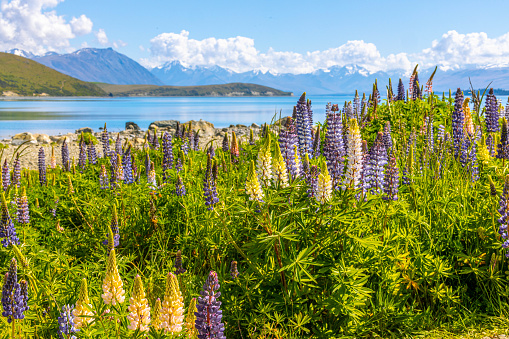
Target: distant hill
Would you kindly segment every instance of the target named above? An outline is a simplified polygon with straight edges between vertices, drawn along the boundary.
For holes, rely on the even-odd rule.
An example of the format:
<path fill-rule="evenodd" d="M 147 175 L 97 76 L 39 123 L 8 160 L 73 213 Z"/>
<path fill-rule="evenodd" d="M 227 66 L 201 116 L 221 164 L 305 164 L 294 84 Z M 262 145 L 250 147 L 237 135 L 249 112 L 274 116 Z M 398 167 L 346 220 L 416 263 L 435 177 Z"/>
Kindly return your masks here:
<path fill-rule="evenodd" d="M 291 96 L 292 92 L 285 92 L 272 88 L 255 84 L 235 83 L 229 84 L 214 85 L 200 86 L 164 86 L 142 85 L 122 85 L 98 84 L 104 91 L 112 96 L 200 96 Z"/>
<path fill-rule="evenodd" d="M 42 95 L 46 94 L 50 96 L 106 96 L 105 92 L 94 84 L 88 83 L 60 73 L 52 69 L 26 58 L 12 54 L 0 52 L 0 95 L 3 92 L 11 92 L 23 96 Z"/>
<path fill-rule="evenodd" d="M 56 70 L 60 72 L 84 81 L 93 82 L 99 82 L 113 84 L 141 84 L 164 85 L 158 78 L 145 68 L 135 61 L 122 54 L 115 51 L 111 48 L 102 49 L 92 48 L 84 48 L 68 54 L 59 54 L 52 52 L 42 56 L 37 56 L 25 51 L 17 49 L 10 50 L 9 53 L 27 57 Z"/>

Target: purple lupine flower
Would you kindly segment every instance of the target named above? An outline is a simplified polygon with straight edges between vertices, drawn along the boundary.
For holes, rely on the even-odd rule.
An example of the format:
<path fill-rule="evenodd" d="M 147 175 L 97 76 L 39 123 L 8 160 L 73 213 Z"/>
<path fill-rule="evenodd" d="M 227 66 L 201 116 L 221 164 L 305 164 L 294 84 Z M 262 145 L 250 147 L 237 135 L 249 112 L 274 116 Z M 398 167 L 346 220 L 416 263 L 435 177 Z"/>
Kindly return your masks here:
<path fill-rule="evenodd" d="M 194 134 L 193 149 L 195 151 L 199 151 L 199 141 L 200 139 L 199 134 L 199 130 L 197 130 L 197 132 L 196 130 Z"/>
<path fill-rule="evenodd" d="M 64 140 L 62 144 L 61 152 L 63 168 L 64 171 L 70 171 L 71 165 L 70 161 L 69 150 L 68 145 L 66 141 L 66 138 L 64 138 Z"/>
<path fill-rule="evenodd" d="M 80 151 L 78 161 L 78 165 L 81 169 L 81 170 L 85 169 L 86 165 L 87 158 L 87 154 L 86 150 L 85 143 L 82 138 L 82 140 L 80 142 Z"/>
<path fill-rule="evenodd" d="M 134 154 L 131 154 L 131 161 L 132 175 L 134 180 L 137 181 L 138 181 L 139 177 L 138 176 L 138 168 L 136 163 L 136 159 Z"/>
<path fill-rule="evenodd" d="M 392 141 L 391 132 L 391 126 L 389 121 L 388 120 L 384 126 L 383 137 L 383 139 L 384 145 L 388 154 L 391 152 L 393 143 Z"/>
<path fill-rule="evenodd" d="M 109 155 L 110 159 L 110 165 L 112 169 L 112 172 L 117 170 L 116 169 L 118 164 L 117 163 L 117 153 L 115 151 L 111 151 Z"/>
<path fill-rule="evenodd" d="M 422 99 L 422 93 L 420 87 L 418 74 L 416 71 L 413 79 L 413 83 L 412 100 L 414 100 L 414 102 L 417 98 Z"/>
<path fill-rule="evenodd" d="M 341 114 L 337 112 L 337 106 L 331 106 L 329 102 L 326 107 L 326 117 L 327 129 L 324 146 L 324 153 L 327 163 L 328 170 L 332 178 L 334 188 L 338 189 L 344 170 L 344 160 L 345 152 L 343 134 L 343 130 Z"/>
<path fill-rule="evenodd" d="M 174 160 L 172 143 L 172 139 L 171 135 L 167 132 L 166 131 L 163 135 L 162 139 L 163 155 L 162 167 L 163 175 L 163 180 L 165 183 L 168 178 L 167 177 L 167 170 L 172 169 Z"/>
<path fill-rule="evenodd" d="M 58 207 L 59 199 L 60 198 L 56 198 L 56 200 L 54 200 L 54 208 L 51 209 L 51 212 L 54 217 L 56 217 L 56 212 Z"/>
<path fill-rule="evenodd" d="M 175 133 L 174 137 L 177 139 L 179 139 L 181 137 L 180 134 L 180 123 L 178 122 L 177 121 Z"/>
<path fill-rule="evenodd" d="M 358 94 L 358 92 L 356 89 L 355 96 L 353 102 L 353 106 L 354 116 L 357 121 L 359 121 L 361 120 L 362 108 L 360 98 Z"/>
<path fill-rule="evenodd" d="M 204 285 L 197 302 L 197 312 L 195 312 L 196 317 L 195 326 L 198 331 L 198 338 L 203 339 L 227 339 L 224 335 L 224 326 L 222 322 L 222 310 L 220 309 L 221 303 L 218 299 L 220 297 L 218 277 L 216 272 L 211 271 Z"/>
<path fill-rule="evenodd" d="M 118 220 L 118 216 L 117 212 L 116 205 L 113 205 L 113 212 L 110 227 L 114 237 L 113 246 L 114 247 L 115 247 L 119 246 L 119 242 L 120 236 L 119 231 Z M 107 239 L 103 240 L 102 244 L 108 247 L 108 237 Z"/>
<path fill-rule="evenodd" d="M 103 165 L 102 163 L 101 168 L 99 175 L 99 179 L 100 187 L 102 189 L 107 189 L 109 185 L 109 183 L 108 176 L 106 168 L 104 164 Z"/>
<path fill-rule="evenodd" d="M 317 193 L 318 189 L 318 177 L 320 173 L 320 169 L 315 165 L 311 165 L 309 172 L 308 180 L 308 185 L 309 187 L 307 191 L 309 197 L 315 197 Z"/>
<path fill-rule="evenodd" d="M 211 144 L 207 151 L 207 155 L 210 155 L 212 159 L 215 155 L 215 150 L 212 144 Z"/>
<path fill-rule="evenodd" d="M 361 115 L 361 120 L 364 121 L 367 116 L 368 112 L 368 102 L 365 96 L 365 93 L 363 93 L 363 97 L 361 101 L 361 108 L 362 106 Z M 345 125 L 347 125 L 346 123 Z"/>
<path fill-rule="evenodd" d="M 174 272 L 175 275 L 178 275 L 186 272 L 186 269 L 183 268 L 182 263 L 182 259 L 181 250 L 178 250 L 176 254 L 176 256 L 174 264 L 175 271 Z"/>
<path fill-rule="evenodd" d="M 103 131 L 101 135 L 101 140 L 103 148 L 103 156 L 104 158 L 110 156 L 110 155 L 109 135 L 106 127 L 106 123 L 105 123 Z"/>
<path fill-rule="evenodd" d="M 17 236 L 15 227 L 10 215 L 4 193 L 2 193 L 2 218 L 0 222 L 0 237 L 4 239 L 2 239 L 2 243 L 3 247 L 7 247 L 11 244 L 19 244 L 19 240 Z"/>
<path fill-rule="evenodd" d="M 120 138 L 120 133 L 118 133 L 117 136 L 115 143 L 115 153 L 118 154 L 122 154 L 122 142 Z"/>
<path fill-rule="evenodd" d="M 461 144 L 461 148 L 459 160 L 463 168 L 464 167 L 470 162 L 469 159 L 470 154 L 471 138 L 467 136 L 466 138 L 465 136 Z"/>
<path fill-rule="evenodd" d="M 308 115 L 310 129 L 313 125 L 313 112 L 311 106 L 311 100 L 309 99 L 308 98 L 306 103 L 307 109 L 307 111 Z M 311 136 L 312 138 L 312 135 Z"/>
<path fill-rule="evenodd" d="M 87 146 L 87 150 L 89 163 L 94 165 L 97 164 L 97 154 L 95 146 L 92 141 L 91 139 L 90 142 Z"/>
<path fill-rule="evenodd" d="M 154 132 L 154 134 L 151 141 L 151 144 L 154 149 L 157 150 L 160 148 L 159 140 L 157 134 L 157 129 L 155 129 Z"/>
<path fill-rule="evenodd" d="M 493 88 L 490 88 L 489 93 L 486 98 L 486 110 L 485 115 L 486 129 L 488 133 L 494 133 L 499 131 L 499 116 L 497 100 L 494 94 Z"/>
<path fill-rule="evenodd" d="M 490 156 L 495 157 L 495 144 L 493 136 L 493 134 L 489 133 L 486 139 L 486 146 L 490 154 Z"/>
<path fill-rule="evenodd" d="M 362 151 L 361 168 L 361 172 L 359 182 L 360 180 L 361 186 L 360 184 L 362 194 L 365 198 L 366 197 L 368 190 L 369 186 L 366 180 L 368 172 L 369 173 L 370 173 L 371 167 L 369 159 L 370 159 L 370 153 L 368 149 L 367 141 L 366 140 L 362 140 Z"/>
<path fill-rule="evenodd" d="M 134 182 L 132 169 L 131 156 L 131 145 L 129 144 L 122 157 L 122 163 L 124 174 L 124 183 L 127 184 L 131 184 Z"/>
<path fill-rule="evenodd" d="M 295 110 L 296 121 L 295 122 L 297 129 L 299 148 L 300 152 L 303 156 L 311 151 L 312 144 L 311 123 L 310 125 L 309 114 L 307 108 L 306 97 L 305 99 L 306 93 L 304 92 L 298 101 Z"/>
<path fill-rule="evenodd" d="M 194 133 L 190 128 L 187 133 L 187 139 L 189 142 L 189 150 L 194 150 L 195 147 L 194 142 Z"/>
<path fill-rule="evenodd" d="M 509 175 L 506 175 L 505 180 L 503 191 L 499 201 L 499 207 L 498 211 L 501 215 L 498 221 L 500 225 L 499 228 L 499 233 L 503 241 L 502 247 L 507 250 L 506 255 L 509 259 L 509 238 L 508 233 L 509 211 Z"/>
<path fill-rule="evenodd" d="M 9 324 L 15 319 L 24 319 L 24 312 L 29 309 L 27 304 L 28 296 L 27 282 L 23 280 L 18 284 L 17 269 L 17 263 L 15 258 L 12 258 L 8 272 L 5 274 L 4 283 L 2 290 L 2 303 L 3 309 L 2 316 L 6 317 Z"/>
<path fill-rule="evenodd" d="M 463 140 L 464 136 L 464 125 L 463 98 L 463 94 L 460 88 L 458 88 L 456 93 L 455 100 L 455 106 L 454 110 L 452 114 L 452 125 L 454 148 L 454 154 L 457 159 L 461 150 L 461 144 Z"/>
<path fill-rule="evenodd" d="M 387 168 L 385 172 L 384 186 L 384 190 L 385 196 L 383 196 L 383 200 L 391 200 L 395 201 L 398 200 L 399 178 L 399 172 L 397 166 L 395 157 L 392 156 L 388 164 Z"/>
<path fill-rule="evenodd" d="M 344 116 L 347 120 L 348 121 L 353 118 L 355 119 L 353 107 L 351 102 L 346 102 L 346 100 L 343 108 L 342 111 L 343 118 Z"/>
<path fill-rule="evenodd" d="M 320 150 L 321 143 L 320 132 L 320 126 L 318 126 L 316 131 L 312 149 L 312 157 L 315 158 L 319 157 L 321 153 Z"/>
<path fill-rule="evenodd" d="M 10 176 L 9 167 L 7 161 L 7 159 L 5 159 L 2 169 L 2 182 L 3 190 L 6 191 L 10 185 Z"/>
<path fill-rule="evenodd" d="M 145 169 L 147 177 L 148 178 L 149 173 L 151 169 L 150 167 L 151 163 L 151 161 L 150 156 L 148 151 L 146 151 L 145 162 Z"/>
<path fill-rule="evenodd" d="M 214 205 L 219 202 L 217 195 L 217 190 L 215 181 L 213 176 L 212 169 L 212 160 L 209 154 L 207 162 L 207 168 L 205 172 L 205 176 L 203 180 L 204 184 L 203 188 L 205 200 L 205 204 L 208 210 L 213 210 Z"/>
<path fill-rule="evenodd" d="M 434 137 L 433 118 L 429 116 L 428 115 L 425 119 L 425 125 L 426 129 L 425 140 L 427 146 L 430 152 L 433 152 L 435 147 Z"/>
<path fill-rule="evenodd" d="M 58 328 L 59 339 L 77 339 L 77 337 L 73 334 L 79 331 L 79 330 L 75 328 L 73 311 L 74 307 L 69 305 L 63 305 L 61 314 L 58 318 L 59 330 Z"/>
<path fill-rule="evenodd" d="M 387 163 L 387 153 L 383 141 L 383 133 L 379 132 L 370 150 L 369 155 L 369 160 L 365 170 L 364 179 L 364 185 L 366 185 L 365 189 L 376 195 L 380 194 L 384 185 L 384 168 Z"/>
<path fill-rule="evenodd" d="M 179 156 L 177 159 L 176 163 L 175 168 L 177 172 L 177 175 L 183 168 L 183 166 L 181 157 Z"/>
<path fill-rule="evenodd" d="M 502 125 L 499 144 L 497 146 L 497 153 L 496 158 L 501 159 L 509 159 L 508 147 L 509 143 L 508 126 L 508 125 L 506 118 L 502 119 Z"/>
<path fill-rule="evenodd" d="M 398 87 L 397 101 L 405 101 L 405 89 L 402 81 L 400 77 Z"/>
<path fill-rule="evenodd" d="M 234 260 L 231 262 L 230 271 L 230 276 L 235 280 L 240 274 L 238 270 L 237 263 L 238 262 Z"/>
<path fill-rule="evenodd" d="M 39 150 L 38 155 L 38 160 L 39 178 L 40 184 L 43 185 L 46 183 L 46 174 L 45 155 L 44 149 L 42 146 Z"/>
<path fill-rule="evenodd" d="M 186 190 L 183 182 L 180 176 L 178 174 L 177 177 L 176 186 L 176 190 L 175 192 L 177 196 L 185 196 L 186 194 Z"/>
<path fill-rule="evenodd" d="M 229 146 L 228 133 L 225 133 L 225 135 L 222 142 L 222 148 L 223 152 L 228 153 L 229 151 Z"/>
<path fill-rule="evenodd" d="M 19 189 L 21 182 L 21 166 L 19 156 L 19 152 L 18 152 L 14 163 L 13 172 L 13 180 L 12 184 L 17 186 Z"/>
<path fill-rule="evenodd" d="M 189 140 L 186 135 L 185 137 L 184 135 L 183 140 L 183 141 L 181 145 L 181 151 L 186 155 L 188 155 L 189 149 Z"/>
<path fill-rule="evenodd" d="M 17 199 L 17 204 L 16 215 L 18 223 L 25 224 L 29 224 L 30 220 L 29 212 L 28 199 L 26 193 L 26 189 L 24 186 L 23 189 L 21 196 Z"/>
<path fill-rule="evenodd" d="M 296 132 L 296 128 L 293 119 L 289 118 L 286 126 L 286 130 L 280 133 L 279 138 L 279 142 L 282 155 L 285 161 L 286 167 L 292 179 L 294 179 L 299 176 L 300 172 L 300 167 L 296 164 L 295 159 L 299 157 L 298 150 L 298 138 Z M 297 150 L 297 154 L 295 153 Z"/>

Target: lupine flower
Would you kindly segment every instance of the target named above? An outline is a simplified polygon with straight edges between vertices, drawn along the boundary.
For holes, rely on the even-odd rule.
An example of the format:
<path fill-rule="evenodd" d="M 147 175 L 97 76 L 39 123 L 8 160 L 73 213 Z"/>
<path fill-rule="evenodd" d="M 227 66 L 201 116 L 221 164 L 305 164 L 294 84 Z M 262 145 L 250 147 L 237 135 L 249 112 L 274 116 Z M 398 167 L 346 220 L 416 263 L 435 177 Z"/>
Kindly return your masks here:
<path fill-rule="evenodd" d="M 61 152 L 62 158 L 62 162 L 64 171 L 70 171 L 70 159 L 68 146 L 66 140 L 66 138 L 64 138 L 64 140 L 62 144 Z"/>
<path fill-rule="evenodd" d="M 490 191 L 490 195 L 493 196 L 497 196 L 497 190 L 491 176 L 489 175 L 487 175 L 488 179 L 489 179 Z"/>
<path fill-rule="evenodd" d="M 250 132 L 249 143 L 251 145 L 255 145 L 255 142 L 253 130 L 254 129 L 250 128 Z"/>
<path fill-rule="evenodd" d="M 94 165 L 97 164 L 97 154 L 95 146 L 92 141 L 91 139 L 90 142 L 87 146 L 87 151 L 89 163 Z"/>
<path fill-rule="evenodd" d="M 129 314 L 126 316 L 129 322 L 128 329 L 133 331 L 138 330 L 145 332 L 149 331 L 150 317 L 150 310 L 141 279 L 140 275 L 136 275 L 134 282 L 134 286 L 133 293 L 129 301 L 130 305 L 128 307 Z"/>
<path fill-rule="evenodd" d="M 239 275 L 237 264 L 237 261 L 233 260 L 231 263 L 230 270 L 230 274 L 232 278 L 233 279 L 235 280 Z"/>
<path fill-rule="evenodd" d="M 220 297 L 218 277 L 216 272 L 211 271 L 205 283 L 198 299 L 195 326 L 199 333 L 198 337 L 201 338 L 227 339 L 224 335 L 224 326 L 222 322 L 222 310 L 220 310 L 221 302 L 217 299 Z"/>
<path fill-rule="evenodd" d="M 272 169 L 271 144 L 270 133 L 265 139 L 262 146 L 258 152 L 257 163 L 257 171 L 263 184 L 266 186 L 270 186 L 271 181 L 272 177 Z"/>
<path fill-rule="evenodd" d="M 212 159 L 215 155 L 215 151 L 213 145 L 211 144 L 209 148 L 207 150 L 207 155 L 210 155 Z"/>
<path fill-rule="evenodd" d="M 155 303 L 152 315 L 152 322 L 151 327 L 155 329 L 157 331 L 162 329 L 161 325 L 162 323 L 160 319 L 160 315 L 162 310 L 162 307 L 160 298 L 157 298 L 156 302 Z"/>
<path fill-rule="evenodd" d="M 129 144 L 123 154 L 122 159 L 122 165 L 124 176 L 124 183 L 127 184 L 132 184 L 134 181 L 132 169 L 131 156 L 131 145 Z"/>
<path fill-rule="evenodd" d="M 361 101 L 357 90 L 355 92 L 355 96 L 353 102 L 353 109 L 355 118 L 359 121 L 361 119 L 362 109 Z M 330 105 L 330 103 L 326 104 L 329 105 Z"/>
<path fill-rule="evenodd" d="M 182 331 L 184 315 L 184 304 L 182 295 L 180 291 L 179 284 L 177 278 L 173 273 L 169 272 L 167 276 L 166 283 L 165 293 L 162 305 L 161 314 L 160 312 L 161 327 L 165 329 L 165 333 L 171 332 L 172 333 L 178 333 Z"/>
<path fill-rule="evenodd" d="M 71 177 L 71 175 L 68 175 L 68 179 L 67 192 L 69 194 L 73 194 L 75 193 L 72 182 Z"/>
<path fill-rule="evenodd" d="M 194 135 L 193 150 L 195 151 L 199 151 L 199 130 L 198 130 L 196 131 L 195 131 Z"/>
<path fill-rule="evenodd" d="M 101 168 L 99 175 L 99 179 L 100 187 L 102 189 L 107 189 L 109 185 L 109 183 L 107 171 L 104 164 L 103 165 L 102 163 Z"/>
<path fill-rule="evenodd" d="M 30 220 L 29 212 L 28 199 L 26 193 L 26 189 L 24 186 L 22 192 L 21 196 L 17 199 L 17 212 L 16 210 L 17 217 L 17 221 L 22 224 L 29 224 Z"/>
<path fill-rule="evenodd" d="M 82 135 L 80 143 L 80 151 L 78 161 L 78 165 L 82 170 L 85 169 L 86 165 L 87 158 L 87 154 L 85 146 L 85 143 L 83 139 L 83 135 Z"/>
<path fill-rule="evenodd" d="M 260 185 L 256 174 L 255 169 L 254 161 L 251 161 L 251 163 L 246 182 L 246 192 L 249 196 L 249 200 L 255 200 L 253 201 L 263 202 L 263 199 L 264 195 Z"/>
<path fill-rule="evenodd" d="M 56 159 L 54 151 L 54 146 L 52 146 L 52 150 L 50 160 L 50 167 L 51 169 L 55 169 L 56 167 Z"/>
<path fill-rule="evenodd" d="M 117 136 L 115 143 L 115 150 L 116 154 L 122 154 L 122 143 L 120 137 L 120 133 L 118 133 Z"/>
<path fill-rule="evenodd" d="M 13 172 L 13 180 L 12 184 L 17 186 L 18 188 L 20 187 L 21 179 L 21 166 L 19 157 L 19 153 L 17 153 L 16 158 L 14 163 Z"/>
<path fill-rule="evenodd" d="M 361 150 L 362 142 L 360 132 L 357 122 L 354 118 L 349 121 L 349 126 L 347 134 L 348 145 L 347 150 L 347 165 L 345 175 L 344 187 L 355 189 L 358 187 L 361 174 L 362 166 L 362 148 Z"/>
<path fill-rule="evenodd" d="M 321 153 L 320 150 L 321 139 L 320 136 L 320 126 L 318 126 L 316 131 L 314 140 L 313 145 L 313 149 L 312 147 L 313 152 L 312 156 L 315 158 L 319 157 Z"/>
<path fill-rule="evenodd" d="M 154 135 L 152 139 L 152 145 L 155 150 L 158 150 L 160 146 L 159 141 L 157 134 L 157 128 L 155 128 L 154 131 Z"/>
<path fill-rule="evenodd" d="M 301 165 L 303 175 L 307 183 L 309 183 L 310 165 L 310 163 L 309 154 L 306 154 L 303 159 L 302 162 L 302 167 Z"/>
<path fill-rule="evenodd" d="M 508 126 L 507 120 L 505 118 L 502 118 L 502 125 L 499 143 L 498 142 L 497 149 L 497 153 L 496 158 L 501 159 L 509 159 L 509 151 L 508 147 L 509 143 Z"/>
<path fill-rule="evenodd" d="M 117 162 L 116 160 L 115 175 L 116 182 L 120 182 L 119 183 L 123 181 L 125 176 L 124 177 L 124 172 L 123 168 L 121 155 L 117 153 L 116 156 Z"/>
<path fill-rule="evenodd" d="M 279 183 L 280 186 L 284 188 L 288 186 L 288 175 L 284 159 L 281 153 L 281 150 L 279 144 L 280 143 L 276 143 L 276 149 L 275 156 L 273 159 L 273 164 L 274 174 L 273 178 L 276 184 Z"/>
<path fill-rule="evenodd" d="M 42 186 L 43 185 L 46 183 L 46 174 L 45 155 L 44 149 L 42 146 L 39 150 L 38 157 L 39 181 Z"/>
<path fill-rule="evenodd" d="M 320 170 L 316 165 L 312 165 L 310 168 L 309 175 L 307 180 L 309 188 L 307 191 L 309 197 L 315 197 L 317 196 L 318 188 L 318 179 L 320 174 Z"/>
<path fill-rule="evenodd" d="M 18 283 L 17 272 L 17 263 L 15 258 L 12 258 L 8 272 L 5 274 L 2 292 L 2 305 L 3 309 L 2 316 L 6 317 L 9 324 L 15 319 L 24 319 L 24 312 L 29 309 L 27 304 L 28 298 L 27 283 L 23 280 Z"/>
<path fill-rule="evenodd" d="M 120 240 L 119 227 L 117 209 L 115 204 L 113 204 L 113 208 L 112 217 L 110 225 L 111 232 L 113 233 L 113 248 L 119 246 L 119 238 Z M 110 249 L 109 243 L 108 239 L 105 239 L 102 243 Z"/>
<path fill-rule="evenodd" d="M 389 161 L 387 168 L 385 172 L 384 189 L 385 196 L 382 198 L 385 200 L 394 200 L 394 201 L 398 200 L 399 176 L 399 172 L 397 167 L 396 160 L 394 156 L 392 156 Z"/>
<path fill-rule="evenodd" d="M 344 171 L 344 161 L 345 151 L 343 135 L 343 130 L 341 114 L 337 112 L 336 107 L 332 107 L 329 102 L 326 107 L 326 118 L 327 128 L 324 146 L 324 154 L 327 161 L 328 170 L 332 178 L 334 188 L 338 188 L 338 186 Z"/>
<path fill-rule="evenodd" d="M 105 278 L 104 278 L 102 287 L 103 293 L 101 296 L 106 305 L 115 305 L 123 303 L 125 298 L 125 292 L 123 288 L 123 284 L 118 271 L 115 252 L 114 247 L 109 253 L 107 264 L 107 268 Z"/>
<path fill-rule="evenodd" d="M 195 312 L 196 313 L 197 312 L 196 303 L 196 298 L 192 298 L 190 302 L 187 314 L 185 320 L 185 325 L 184 325 L 186 329 L 187 337 L 188 338 L 192 339 L 197 338 L 198 332 L 195 326 L 196 318 Z"/>
<path fill-rule="evenodd" d="M 207 168 L 205 172 L 205 176 L 203 182 L 203 188 L 205 200 L 205 204 L 208 210 L 213 210 L 214 205 L 219 202 L 217 195 L 217 190 L 215 181 L 212 172 L 212 161 L 210 155 L 208 155 Z"/>
<path fill-rule="evenodd" d="M 8 208 L 6 198 L 5 200 L 5 195 L 2 191 L 2 218 L 0 224 L 0 237 L 3 238 L 2 243 L 3 247 L 7 248 L 7 247 L 12 244 L 19 245 L 19 240 L 17 236 L 15 227 L 13 222 L 10 216 Z"/>
<path fill-rule="evenodd" d="M 493 88 L 490 88 L 489 93 L 486 98 L 486 111 L 485 113 L 486 129 L 488 133 L 493 133 L 499 131 L 499 114 L 498 109 L 497 100 L 494 94 Z"/>
<path fill-rule="evenodd" d="M 311 123 L 309 119 L 308 107 L 306 101 L 306 93 L 304 92 L 298 101 L 295 108 L 296 124 L 298 134 L 299 150 L 303 155 L 310 152 L 312 140 Z"/>
<path fill-rule="evenodd" d="M 186 190 L 183 182 L 180 176 L 178 175 L 177 174 L 176 188 L 176 192 L 175 192 L 177 196 L 185 196 L 186 194 Z"/>
<path fill-rule="evenodd" d="M 486 165 L 489 161 L 490 155 L 486 146 L 486 136 L 487 135 L 483 134 L 480 141 L 479 140 L 479 144 L 477 148 L 478 152 L 478 158 L 481 163 Z"/>
<path fill-rule="evenodd" d="M 78 299 L 76 302 L 76 305 L 72 312 L 74 319 L 74 324 L 76 329 L 78 330 L 85 326 L 93 321 L 92 317 L 94 314 L 92 310 L 92 306 L 89 300 L 87 280 L 83 277 L 80 287 L 80 291 Z"/>
<path fill-rule="evenodd" d="M 491 157 L 495 157 L 495 141 L 492 133 L 489 133 L 486 139 L 486 147 Z"/>
<path fill-rule="evenodd" d="M 162 167 L 163 175 L 163 181 L 166 182 L 167 178 L 167 170 L 172 169 L 174 160 L 173 151 L 172 140 L 171 135 L 167 132 L 166 131 L 163 135 L 162 139 L 163 155 Z"/>
<path fill-rule="evenodd" d="M 229 150 L 229 146 L 228 133 L 225 133 L 222 143 L 222 148 L 223 152 L 227 153 Z"/>
<path fill-rule="evenodd" d="M 189 141 L 186 135 L 185 137 L 184 135 L 183 140 L 181 146 L 181 151 L 186 155 L 188 155 L 189 147 Z"/>
<path fill-rule="evenodd" d="M 182 263 L 182 259 L 181 250 L 178 250 L 176 254 L 176 256 L 174 266 L 175 270 L 174 274 L 177 275 L 187 272 L 185 271 L 187 270 L 183 268 Z"/>
<path fill-rule="evenodd" d="M 389 121 L 388 120 L 384 126 L 383 136 L 383 140 L 387 153 L 390 154 L 392 147 L 393 144 L 391 134 L 391 126 Z"/>
<path fill-rule="evenodd" d="M 463 101 L 463 94 L 460 88 L 458 88 L 456 93 L 455 100 L 455 106 L 454 110 L 452 114 L 452 122 L 453 138 L 455 154 L 455 157 L 458 157 L 460 152 L 460 146 L 463 140 L 464 134 L 464 124 Z"/>
<path fill-rule="evenodd" d="M 499 233 L 501 237 L 504 242 L 502 244 L 502 248 L 507 249 L 506 255 L 509 259 L 509 239 L 508 232 L 507 227 L 508 229 L 509 215 L 509 175 L 506 175 L 505 180 L 503 192 L 500 198 L 498 211 L 501 216 L 498 220 L 499 224 L 500 224 L 499 229 Z"/>
<path fill-rule="evenodd" d="M 373 145 L 370 150 L 369 159 L 366 170 L 364 176 L 365 176 L 364 181 L 365 189 L 376 195 L 381 193 L 384 186 L 384 168 L 387 163 L 387 153 L 383 141 L 383 133 L 379 132 L 375 140 Z"/>
<path fill-rule="evenodd" d="M 472 136 L 474 133 L 474 128 L 471 111 L 469 105 L 469 98 L 465 98 L 464 101 L 463 106 L 464 118 L 465 116 L 464 125 L 465 133 Z"/>
<path fill-rule="evenodd" d="M 232 157 L 232 161 L 235 162 L 237 162 L 240 154 L 239 147 L 236 135 L 234 131 L 232 131 L 232 137 L 230 151 Z"/>
<path fill-rule="evenodd" d="M 77 337 L 73 334 L 79 331 L 75 328 L 73 313 L 73 307 L 69 305 L 63 305 L 61 314 L 58 318 L 59 330 L 58 328 L 59 339 L 77 339 Z"/>
<path fill-rule="evenodd" d="M 109 139 L 109 135 L 106 126 L 106 122 L 103 131 L 101 135 L 101 139 L 103 148 L 103 157 L 107 157 L 110 156 L 110 150 Z"/>
<path fill-rule="evenodd" d="M 405 101 L 405 91 L 403 83 L 400 77 L 399 81 L 398 88 L 397 100 L 400 101 Z"/>
<path fill-rule="evenodd" d="M 293 179 L 297 178 L 300 174 L 300 166 L 295 162 L 296 156 L 298 160 L 298 138 L 295 131 L 295 124 L 291 118 L 287 123 L 287 127 L 286 131 L 281 132 L 279 136 L 279 142 L 282 155 L 286 163 L 287 170 Z"/>
<path fill-rule="evenodd" d="M 318 183 L 315 198 L 320 204 L 324 204 L 330 200 L 332 196 L 332 180 L 328 172 L 326 164 L 322 162 L 321 171 L 318 177 Z"/>
<path fill-rule="evenodd" d="M 3 190 L 6 191 L 10 185 L 10 176 L 9 167 L 7 161 L 7 159 L 5 159 L 4 162 L 2 169 L 2 182 Z"/>
<path fill-rule="evenodd" d="M 151 171 L 150 169 L 148 177 L 147 179 L 148 186 L 155 190 L 156 188 L 157 190 L 157 185 L 156 176 L 155 167 L 153 162 L 151 162 L 151 167 L 150 165 Z"/>

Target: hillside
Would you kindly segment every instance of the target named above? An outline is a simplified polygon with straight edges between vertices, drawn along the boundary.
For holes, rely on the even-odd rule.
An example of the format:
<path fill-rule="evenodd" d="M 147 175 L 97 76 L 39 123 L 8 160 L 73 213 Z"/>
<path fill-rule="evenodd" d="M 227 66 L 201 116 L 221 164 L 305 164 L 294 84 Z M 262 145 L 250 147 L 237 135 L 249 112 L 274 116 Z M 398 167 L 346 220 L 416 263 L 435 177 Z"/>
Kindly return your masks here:
<path fill-rule="evenodd" d="M 106 95 L 104 91 L 94 84 L 85 82 L 60 73 L 36 62 L 16 55 L 0 52 L 0 92 L 13 92 L 22 96 L 42 95 L 44 93 L 50 96 L 102 96 Z"/>
<path fill-rule="evenodd" d="M 113 96 L 291 96 L 292 92 L 285 92 L 272 88 L 255 84 L 235 83 L 217 85 L 197 86 L 165 86 L 143 85 L 114 85 L 101 83 L 97 85 L 107 93 Z"/>

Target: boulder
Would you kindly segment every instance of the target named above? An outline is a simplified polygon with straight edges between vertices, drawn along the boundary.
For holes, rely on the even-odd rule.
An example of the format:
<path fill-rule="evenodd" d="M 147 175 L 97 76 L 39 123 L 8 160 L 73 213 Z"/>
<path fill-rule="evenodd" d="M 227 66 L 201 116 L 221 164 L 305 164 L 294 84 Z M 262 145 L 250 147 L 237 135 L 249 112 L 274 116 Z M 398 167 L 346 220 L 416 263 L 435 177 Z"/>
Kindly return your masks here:
<path fill-rule="evenodd" d="M 12 138 L 11 143 L 13 145 L 20 145 L 26 142 L 33 144 L 36 144 L 37 142 L 36 138 L 34 137 L 32 133 L 26 132 L 17 134 Z"/>
<path fill-rule="evenodd" d="M 133 122 L 126 122 L 125 126 L 125 130 L 131 130 L 140 131 L 141 129 L 138 124 L 137 124 Z"/>
<path fill-rule="evenodd" d="M 52 141 L 51 140 L 49 136 L 45 134 L 34 134 L 34 136 L 39 144 L 51 144 Z"/>
<path fill-rule="evenodd" d="M 200 130 L 200 135 L 203 136 L 213 136 L 215 133 L 215 129 L 213 124 L 207 121 L 201 119 L 198 121 L 191 120 L 183 124 L 189 127 L 189 123 L 191 123 L 191 129 L 194 131 Z"/>
<path fill-rule="evenodd" d="M 87 133 L 93 133 L 93 130 L 89 127 L 85 127 L 81 128 L 75 131 L 76 134 Z"/>
<path fill-rule="evenodd" d="M 134 138 L 133 141 L 134 144 L 137 145 L 142 145 L 145 141 L 145 139 L 141 138 Z"/>
<path fill-rule="evenodd" d="M 247 126 L 242 124 L 237 124 L 236 127 L 239 128 L 247 128 Z"/>
<path fill-rule="evenodd" d="M 157 126 L 157 129 L 165 129 L 170 128 L 175 129 L 179 121 L 175 120 L 165 120 L 161 121 L 157 121 L 153 122 L 149 125 L 149 129 L 152 130 L 154 130 Z"/>
<path fill-rule="evenodd" d="M 252 123 L 250 127 L 255 129 L 259 129 L 260 127 L 258 124 L 254 123 Z"/>
<path fill-rule="evenodd" d="M 278 120 L 274 123 L 275 126 L 279 126 L 280 123 L 282 127 L 286 127 L 286 125 L 288 121 L 291 117 L 289 116 L 285 116 L 287 117 L 284 117 Z"/>

